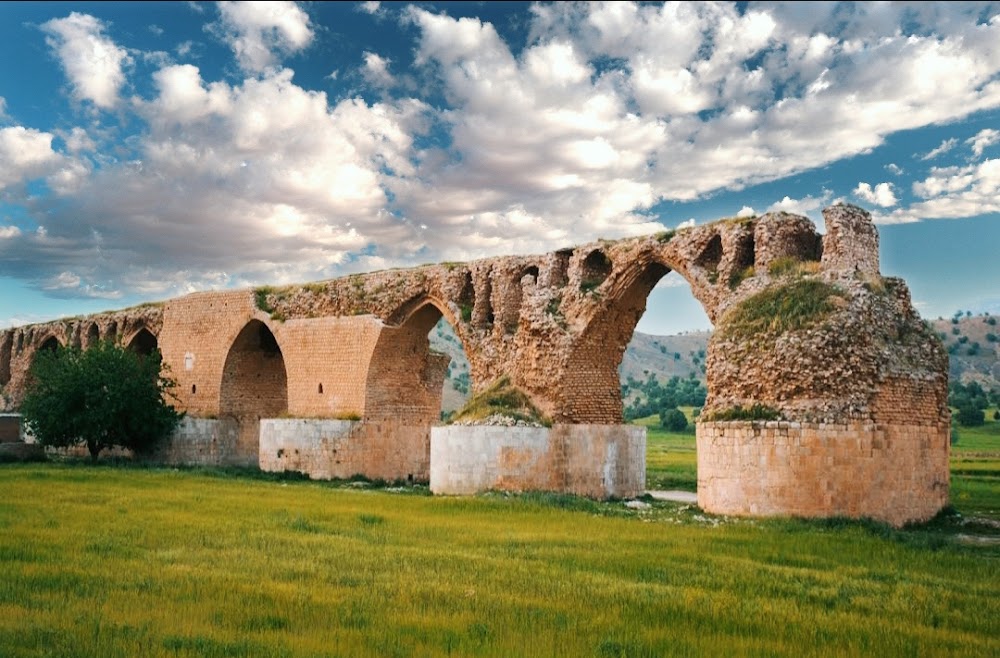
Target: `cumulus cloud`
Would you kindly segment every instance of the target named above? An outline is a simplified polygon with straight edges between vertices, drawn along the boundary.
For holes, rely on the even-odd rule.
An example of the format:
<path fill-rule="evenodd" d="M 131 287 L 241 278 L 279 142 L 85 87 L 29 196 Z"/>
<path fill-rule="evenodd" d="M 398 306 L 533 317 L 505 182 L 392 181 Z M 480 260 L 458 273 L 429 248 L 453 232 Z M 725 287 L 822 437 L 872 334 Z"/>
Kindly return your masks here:
<path fill-rule="evenodd" d="M 751 207 L 747 206 L 743 206 L 740 210 L 736 215 L 737 218 L 753 217 L 757 214 L 755 210 Z"/>
<path fill-rule="evenodd" d="M 887 165 L 886 164 L 885 169 L 895 176 L 899 176 L 905 173 L 903 169 L 894 163 L 891 163 Z"/>
<path fill-rule="evenodd" d="M 982 156 L 983 152 L 987 147 L 1000 142 L 1000 130 L 990 129 L 984 129 L 971 138 L 965 141 L 966 144 L 970 145 L 973 152 L 974 157 L 978 158 Z"/>
<path fill-rule="evenodd" d="M 373 0 L 369 0 L 364 2 L 359 3 L 358 8 L 359 11 L 373 15 L 377 14 L 380 10 L 382 4 L 378 1 Z"/>
<path fill-rule="evenodd" d="M 391 87 L 395 84 L 395 79 L 389 70 L 390 61 L 373 52 L 364 52 L 363 57 L 364 63 L 362 69 L 362 74 L 366 81 L 376 87 L 383 89 L 387 89 Z"/>
<path fill-rule="evenodd" d="M 893 191 L 891 183 L 884 182 L 877 184 L 873 189 L 870 184 L 863 182 L 859 182 L 858 186 L 854 189 L 853 194 L 858 198 L 881 207 L 891 207 L 897 204 L 898 201 Z"/>
<path fill-rule="evenodd" d="M 101 21 L 90 15 L 73 12 L 67 18 L 49 20 L 40 27 L 48 34 L 46 42 L 55 52 L 71 84 L 73 96 L 79 100 L 88 100 L 101 109 L 111 109 L 117 105 L 119 98 L 118 94 L 125 81 L 124 67 L 132 61 L 126 50 L 118 46 L 104 34 L 105 26 Z"/>
<path fill-rule="evenodd" d="M 957 138 L 951 138 L 942 141 L 940 145 L 934 149 L 923 155 L 920 159 L 924 161 L 931 160 L 953 149 L 956 145 L 958 141 Z"/>
<path fill-rule="evenodd" d="M 218 29 L 223 38 L 233 51 L 241 67 L 248 72 L 261 73 L 278 64 L 278 56 L 296 53 L 306 48 L 314 38 L 308 15 L 295 2 L 260 1 L 240 2 L 218 2 L 220 17 Z"/>
<path fill-rule="evenodd" d="M 22 126 L 0 127 L 0 191 L 18 187 L 32 180 L 45 178 L 57 194 L 74 190 L 83 176 L 87 173 L 86 166 L 82 163 L 67 157 L 53 149 L 53 134 Z"/>
<path fill-rule="evenodd" d="M 783 212 L 805 216 L 809 216 L 813 215 L 831 203 L 832 192 L 829 190 L 824 190 L 820 196 L 808 195 L 800 199 L 793 199 L 787 195 L 767 208 L 768 212 Z"/>
<path fill-rule="evenodd" d="M 0 266 L 67 294 L 105 294 L 125 287 L 153 294 L 272 281 L 307 280 L 378 267 L 510 253 L 532 253 L 601 237 L 617 237 L 662 229 L 651 209 L 660 201 L 689 201 L 806 171 L 877 148 L 890 133 L 951 121 L 1000 106 L 1000 19 L 980 20 L 981 8 L 954 3 L 830 5 L 702 3 L 614 3 L 543 3 L 532 6 L 525 44 L 509 44 L 490 23 L 411 7 L 405 11 L 406 34 L 415 33 L 413 71 L 374 52 L 365 53 L 361 74 L 384 91 L 381 103 L 338 99 L 298 86 L 280 59 L 309 47 L 314 29 L 307 14 L 294 3 L 221 3 L 216 31 L 227 41 L 250 80 L 206 79 L 195 65 L 162 65 L 152 78 L 153 92 L 133 104 L 143 129 L 130 137 L 130 162 L 108 161 L 93 171 L 73 154 L 89 153 L 101 133 L 66 133 L 64 155 L 36 145 L 45 162 L 0 168 L 0 179 L 16 187 L 34 175 L 73 201 L 31 216 L 45 231 L 27 229 L 0 242 Z M 892 183 L 859 183 L 854 195 L 886 209 L 885 221 L 989 207 L 989 161 L 975 167 L 934 170 L 919 185 L 919 203 L 901 210 Z M 821 195 L 780 199 L 768 209 L 815 214 L 834 194 L 823 189 Z M 983 154 L 993 136 L 983 131 L 968 144 Z M 55 286 L 64 272 L 80 279 L 78 285 Z M 422 80 L 420 88 L 401 83 L 412 75 Z M 385 10 L 368 2 L 359 11 Z"/>

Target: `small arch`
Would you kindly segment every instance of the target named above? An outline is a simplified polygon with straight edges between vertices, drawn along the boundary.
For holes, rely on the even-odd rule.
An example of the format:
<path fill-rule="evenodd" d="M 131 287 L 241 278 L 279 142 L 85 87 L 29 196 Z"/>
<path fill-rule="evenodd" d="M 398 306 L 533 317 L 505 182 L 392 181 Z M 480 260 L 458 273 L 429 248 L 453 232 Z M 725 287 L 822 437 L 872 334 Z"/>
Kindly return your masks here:
<path fill-rule="evenodd" d="M 323 394 L 324 391 L 322 382 L 321 384 L 320 382 L 318 385 L 318 394 Z"/>
<path fill-rule="evenodd" d="M 192 395 L 196 394 L 197 390 L 197 388 L 196 384 L 192 384 L 191 389 L 191 393 Z"/>
<path fill-rule="evenodd" d="M 23 331 L 19 330 L 17 334 L 16 347 L 16 353 L 19 354 L 23 352 L 24 346 L 25 336 Z"/>
<path fill-rule="evenodd" d="M 98 324 L 96 322 L 92 322 L 88 329 L 86 337 L 86 347 L 93 347 L 100 341 L 100 333 Z"/>
<path fill-rule="evenodd" d="M 106 328 L 104 338 L 109 341 L 117 343 L 118 335 L 118 328 L 116 322 L 112 321 Z"/>
<path fill-rule="evenodd" d="M 53 335 L 49 335 L 40 345 L 37 351 L 39 352 L 44 351 L 56 351 L 61 345 L 61 344 L 57 337 Z"/>
<path fill-rule="evenodd" d="M 520 277 L 519 278 L 522 283 L 525 283 L 525 277 L 529 277 L 527 282 L 533 285 L 537 285 L 539 274 L 539 267 L 532 265 L 523 269 Z"/>
<path fill-rule="evenodd" d="M 154 350 L 158 349 L 158 343 L 157 339 L 149 330 L 144 327 L 134 334 L 128 345 L 127 349 L 142 355 L 147 356 L 151 354 Z"/>
<path fill-rule="evenodd" d="M 603 250 L 599 249 L 595 249 L 588 254 L 583 261 L 581 266 L 580 285 L 581 291 L 587 292 L 596 288 L 602 284 L 612 272 L 612 263 Z"/>
<path fill-rule="evenodd" d="M 716 233 L 709 241 L 701 253 L 695 260 L 696 265 L 708 271 L 710 279 L 714 284 L 713 275 L 717 275 L 719 265 L 721 261 L 723 253 L 721 236 Z"/>

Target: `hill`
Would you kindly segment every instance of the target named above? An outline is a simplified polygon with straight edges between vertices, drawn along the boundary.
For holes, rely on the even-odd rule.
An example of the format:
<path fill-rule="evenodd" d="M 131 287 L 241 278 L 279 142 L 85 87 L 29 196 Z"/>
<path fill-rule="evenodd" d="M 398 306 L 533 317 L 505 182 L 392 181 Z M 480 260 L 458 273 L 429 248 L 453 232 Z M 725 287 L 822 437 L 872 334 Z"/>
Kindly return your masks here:
<path fill-rule="evenodd" d="M 932 326 L 944 342 L 949 354 L 950 379 L 965 384 L 977 382 L 987 390 L 1000 387 L 1000 319 L 990 314 L 974 315 L 969 312 L 960 311 L 949 319 L 941 318 L 931 321 Z"/>

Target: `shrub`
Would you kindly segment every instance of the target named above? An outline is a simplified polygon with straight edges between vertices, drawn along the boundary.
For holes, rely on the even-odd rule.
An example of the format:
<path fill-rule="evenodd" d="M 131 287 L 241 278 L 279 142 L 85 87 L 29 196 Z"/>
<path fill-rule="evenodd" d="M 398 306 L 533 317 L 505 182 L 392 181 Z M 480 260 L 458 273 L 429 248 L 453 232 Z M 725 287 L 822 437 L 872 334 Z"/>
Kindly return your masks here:
<path fill-rule="evenodd" d="M 662 427 L 668 431 L 673 432 L 680 432 L 688 428 L 688 422 L 686 416 L 677 407 L 661 410 L 659 416 Z"/>
<path fill-rule="evenodd" d="M 759 404 L 755 404 L 750 407 L 745 407 L 739 406 L 721 410 L 706 414 L 707 420 L 711 421 L 760 420 L 776 420 L 780 419 L 781 415 L 779 411 L 765 405 Z"/>
<path fill-rule="evenodd" d="M 107 340 L 85 350 L 74 347 L 38 352 L 31 369 L 32 381 L 27 390 L 21 409 L 26 425 L 42 445 L 60 447 L 85 444 L 93 460 L 105 448 L 116 446 L 139 452 L 148 451 L 175 429 L 182 415 L 164 400 L 176 384 L 161 372 L 161 355 L 157 349 L 145 357 Z"/>
<path fill-rule="evenodd" d="M 958 407 L 957 414 L 958 423 L 962 426 L 967 427 L 981 426 L 985 424 L 984 411 L 973 404 L 964 404 Z"/>
<path fill-rule="evenodd" d="M 1000 421 L 1000 409 L 994 411 L 993 418 L 996 421 Z"/>

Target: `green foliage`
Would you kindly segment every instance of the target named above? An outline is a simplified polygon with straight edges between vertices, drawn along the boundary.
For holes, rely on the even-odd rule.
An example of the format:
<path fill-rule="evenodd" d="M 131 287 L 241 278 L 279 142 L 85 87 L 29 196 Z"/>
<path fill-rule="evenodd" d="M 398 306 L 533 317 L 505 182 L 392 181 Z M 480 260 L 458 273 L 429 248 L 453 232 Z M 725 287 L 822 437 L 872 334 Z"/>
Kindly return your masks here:
<path fill-rule="evenodd" d="M 995 326 L 997 323 L 997 321 L 995 317 L 990 316 L 985 319 L 986 323 L 991 326 Z"/>
<path fill-rule="evenodd" d="M 984 410 L 972 404 L 967 403 L 957 407 L 956 417 L 959 424 L 964 427 L 976 427 L 985 425 Z"/>
<path fill-rule="evenodd" d="M 640 381 L 629 376 L 623 388 L 623 394 L 633 391 L 639 393 L 624 410 L 624 416 L 627 421 L 663 413 L 679 406 L 703 406 L 708 392 L 698 379 L 675 377 L 662 384 L 651 373 L 645 381 Z"/>
<path fill-rule="evenodd" d="M 705 414 L 705 419 L 709 421 L 756 421 L 763 420 L 765 421 L 781 419 L 781 412 L 765 405 L 757 403 L 749 407 L 738 406 L 713 412 L 709 414 Z"/>
<path fill-rule="evenodd" d="M 676 234 L 676 231 L 672 230 L 668 230 L 655 234 L 655 238 L 659 243 L 664 244 L 668 243 Z"/>
<path fill-rule="evenodd" d="M 511 383 L 508 377 L 504 376 L 497 380 L 488 388 L 470 399 L 465 406 L 455 412 L 451 418 L 450 422 L 469 421 L 481 421 L 493 415 L 500 415 L 517 420 L 549 426 L 551 422 L 535 405 L 529 396 Z"/>
<path fill-rule="evenodd" d="M 830 284 L 815 279 L 799 279 L 783 285 L 771 287 L 745 300 L 726 313 L 720 325 L 720 331 L 724 336 L 749 338 L 767 332 L 781 333 L 810 328 L 836 309 L 833 298 L 843 299 L 843 293 Z"/>
<path fill-rule="evenodd" d="M 466 322 L 470 322 L 472 317 L 473 305 L 466 303 L 460 304 L 460 314 L 462 321 Z"/>
<path fill-rule="evenodd" d="M 681 432 L 688 428 L 688 422 L 684 413 L 675 407 L 661 410 L 659 415 L 661 426 L 666 430 L 672 432 Z"/>
<path fill-rule="evenodd" d="M 28 388 L 21 409 L 26 425 L 42 445 L 62 447 L 84 444 L 95 459 L 102 449 L 117 446 L 141 453 L 152 448 L 175 429 L 182 415 L 166 402 L 164 398 L 176 384 L 161 372 L 161 357 L 158 349 L 146 357 L 105 340 L 86 350 L 74 347 L 38 352 L 31 369 L 32 382 Z"/>
<path fill-rule="evenodd" d="M 257 308 L 267 313 L 271 313 L 275 310 L 268 300 L 268 296 L 274 293 L 275 289 L 270 286 L 257 287 L 254 291 L 255 297 L 255 303 Z"/>
<path fill-rule="evenodd" d="M 729 285 L 730 289 L 734 290 L 745 280 L 754 276 L 755 276 L 755 268 L 751 265 L 737 272 L 733 272 L 729 280 Z"/>

